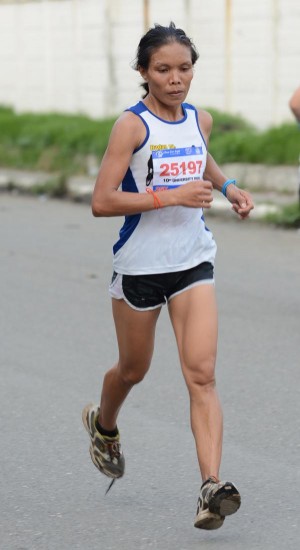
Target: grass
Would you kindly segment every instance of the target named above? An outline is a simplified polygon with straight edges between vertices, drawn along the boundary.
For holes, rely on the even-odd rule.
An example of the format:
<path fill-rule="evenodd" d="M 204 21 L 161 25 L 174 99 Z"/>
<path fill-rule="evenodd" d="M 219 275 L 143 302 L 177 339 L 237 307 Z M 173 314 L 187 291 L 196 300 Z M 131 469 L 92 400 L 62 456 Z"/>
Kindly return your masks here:
<path fill-rule="evenodd" d="M 67 194 L 67 180 L 64 174 L 51 178 L 46 183 L 36 184 L 31 187 L 30 192 L 37 195 L 46 195 L 51 197 L 60 198 L 64 198 Z"/>
<path fill-rule="evenodd" d="M 88 172 L 88 157 L 92 155 L 99 163 L 104 153 L 115 118 L 100 120 L 95 120 L 83 115 L 67 115 L 55 113 L 39 114 L 27 113 L 17 114 L 10 108 L 0 107 L 0 166 L 59 173 L 65 176 L 72 174 L 84 174 Z M 259 163 L 277 165 L 297 165 L 300 149 L 300 132 L 295 124 L 286 124 L 260 132 L 242 118 L 224 113 L 208 108 L 214 119 L 214 125 L 210 143 L 210 151 L 218 163 L 233 162 Z"/>
<path fill-rule="evenodd" d="M 54 113 L 44 114 L 34 114 L 28 113 L 17 115 L 10 109 L 0 108 L 0 165 L 22 169 L 32 169 L 53 172 L 76 173 L 87 173 L 87 156 L 94 155 L 101 159 L 105 150 L 114 119 L 110 119 L 98 121 L 82 115 L 66 115 Z"/>
<path fill-rule="evenodd" d="M 209 148 L 212 155 L 219 164 L 235 162 L 241 162 L 257 164 L 280 165 L 297 165 L 300 152 L 300 133 L 296 124 L 285 124 L 262 131 L 259 131 L 248 124 L 241 119 L 239 124 L 235 124 L 227 130 L 222 128 L 222 117 L 220 113 L 217 113 L 211 138 Z M 213 110 L 209 111 L 213 114 Z"/>
<path fill-rule="evenodd" d="M 279 212 L 267 214 L 265 218 L 265 221 L 273 224 L 279 227 L 294 229 L 296 228 L 300 228 L 300 203 L 296 202 L 282 207 Z"/>

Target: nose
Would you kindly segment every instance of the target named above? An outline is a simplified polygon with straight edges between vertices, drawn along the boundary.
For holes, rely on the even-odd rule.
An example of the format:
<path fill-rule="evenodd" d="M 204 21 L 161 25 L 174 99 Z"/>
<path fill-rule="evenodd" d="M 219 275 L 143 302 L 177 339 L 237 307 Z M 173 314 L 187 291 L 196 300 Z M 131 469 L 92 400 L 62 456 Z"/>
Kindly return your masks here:
<path fill-rule="evenodd" d="M 177 70 L 173 70 L 170 75 L 170 83 L 173 84 L 179 84 L 181 81 L 179 73 Z"/>

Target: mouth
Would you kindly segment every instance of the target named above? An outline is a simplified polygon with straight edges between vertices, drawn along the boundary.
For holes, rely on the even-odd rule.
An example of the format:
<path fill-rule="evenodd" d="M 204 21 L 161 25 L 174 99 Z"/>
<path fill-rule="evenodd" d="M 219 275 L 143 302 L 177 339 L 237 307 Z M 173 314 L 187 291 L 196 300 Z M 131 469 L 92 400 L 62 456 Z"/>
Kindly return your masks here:
<path fill-rule="evenodd" d="M 184 93 L 183 90 L 179 90 L 175 91 L 169 92 L 168 96 L 169 95 L 173 97 L 176 97 L 182 95 Z"/>

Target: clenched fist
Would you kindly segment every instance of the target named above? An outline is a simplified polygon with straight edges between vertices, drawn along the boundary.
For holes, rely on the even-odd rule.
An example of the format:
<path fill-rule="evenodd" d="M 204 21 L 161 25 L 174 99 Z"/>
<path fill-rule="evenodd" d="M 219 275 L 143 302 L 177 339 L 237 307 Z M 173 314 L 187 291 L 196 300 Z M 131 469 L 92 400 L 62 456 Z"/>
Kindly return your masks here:
<path fill-rule="evenodd" d="M 200 180 L 196 181 L 192 181 L 180 186 L 176 190 L 176 198 L 178 202 L 178 205 L 190 207 L 195 208 L 210 208 L 213 200 L 212 189 L 213 191 L 213 186 L 211 182 L 206 180 Z"/>

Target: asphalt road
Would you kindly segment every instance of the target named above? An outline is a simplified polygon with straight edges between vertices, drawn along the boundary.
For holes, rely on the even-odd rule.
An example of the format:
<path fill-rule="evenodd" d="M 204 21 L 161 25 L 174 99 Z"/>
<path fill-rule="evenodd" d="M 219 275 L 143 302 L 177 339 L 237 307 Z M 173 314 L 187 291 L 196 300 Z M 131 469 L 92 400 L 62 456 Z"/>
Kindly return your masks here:
<path fill-rule="evenodd" d="M 221 530 L 203 533 L 192 526 L 200 482 L 193 440 L 190 431 L 187 392 L 181 376 L 174 339 L 165 309 L 158 323 L 156 349 L 150 374 L 131 394 L 122 411 L 119 422 L 127 465 L 126 475 L 104 496 L 107 482 L 89 460 L 88 437 L 81 423 L 81 410 L 87 402 L 98 400 L 103 373 L 116 358 L 116 347 L 107 286 L 111 275 L 111 247 L 117 235 L 121 219 L 93 219 L 87 205 L 6 195 L 0 195 L 1 389 L 1 451 L 0 550 L 199 550 L 287 550 L 299 547 L 300 455 L 299 391 L 300 385 L 300 233 L 280 230 L 254 223 L 208 218 L 218 243 L 216 278 L 220 317 L 220 330 L 217 377 L 225 418 L 225 433 L 222 476 L 236 482 L 242 494 L 242 507 L 235 516 L 227 518 Z"/>

